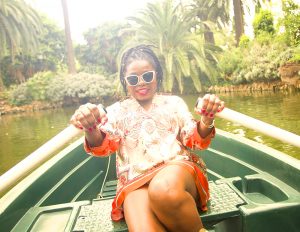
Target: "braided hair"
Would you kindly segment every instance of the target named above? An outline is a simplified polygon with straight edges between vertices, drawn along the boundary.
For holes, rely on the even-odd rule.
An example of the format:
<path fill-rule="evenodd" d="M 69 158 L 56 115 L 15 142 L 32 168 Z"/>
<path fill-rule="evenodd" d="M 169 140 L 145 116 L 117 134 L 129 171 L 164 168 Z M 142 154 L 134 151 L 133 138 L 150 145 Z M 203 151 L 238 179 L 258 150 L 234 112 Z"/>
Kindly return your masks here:
<path fill-rule="evenodd" d="M 122 55 L 120 71 L 119 75 L 120 81 L 123 87 L 124 92 L 127 94 L 126 84 L 125 79 L 124 79 L 127 67 L 130 63 L 136 60 L 145 60 L 149 62 L 154 68 L 156 72 L 157 84 L 157 88 L 158 90 L 162 82 L 163 77 L 163 73 L 162 68 L 158 59 L 158 58 L 152 50 L 148 45 L 138 45 L 138 46 L 130 48 Z"/>

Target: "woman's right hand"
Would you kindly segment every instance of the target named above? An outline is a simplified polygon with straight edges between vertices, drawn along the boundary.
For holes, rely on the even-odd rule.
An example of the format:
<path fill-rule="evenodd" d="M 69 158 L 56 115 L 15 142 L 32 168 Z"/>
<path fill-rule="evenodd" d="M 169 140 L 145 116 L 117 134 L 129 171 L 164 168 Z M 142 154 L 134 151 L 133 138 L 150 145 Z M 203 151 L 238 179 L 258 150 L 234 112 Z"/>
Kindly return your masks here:
<path fill-rule="evenodd" d="M 88 132 L 93 132 L 93 131 L 97 130 L 97 126 L 100 124 L 105 124 L 107 120 L 106 112 L 105 108 L 101 105 L 97 105 L 89 103 L 80 106 L 71 117 L 70 122 L 73 125 L 77 128 Z"/>

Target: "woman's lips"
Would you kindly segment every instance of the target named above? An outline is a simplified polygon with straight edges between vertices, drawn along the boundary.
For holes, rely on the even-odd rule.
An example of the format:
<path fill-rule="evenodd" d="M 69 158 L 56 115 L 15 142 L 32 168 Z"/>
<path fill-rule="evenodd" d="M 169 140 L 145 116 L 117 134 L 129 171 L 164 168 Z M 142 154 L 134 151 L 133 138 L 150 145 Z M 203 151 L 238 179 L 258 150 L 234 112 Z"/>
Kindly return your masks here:
<path fill-rule="evenodd" d="M 149 89 L 145 88 L 139 88 L 141 89 L 137 89 L 136 92 L 141 95 L 146 95 L 149 91 Z"/>

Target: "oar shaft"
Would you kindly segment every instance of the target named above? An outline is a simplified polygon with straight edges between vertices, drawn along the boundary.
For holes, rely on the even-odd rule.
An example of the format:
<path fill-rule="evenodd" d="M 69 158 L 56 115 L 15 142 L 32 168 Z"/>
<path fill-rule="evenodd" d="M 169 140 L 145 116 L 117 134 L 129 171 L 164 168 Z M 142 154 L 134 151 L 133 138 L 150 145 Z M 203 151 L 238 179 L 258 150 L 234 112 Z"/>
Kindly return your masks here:
<path fill-rule="evenodd" d="M 262 133 L 269 136 L 282 141 L 298 147 L 300 147 L 300 136 L 284 130 L 267 123 L 261 121 L 248 116 L 230 109 L 226 108 L 221 112 L 216 114 L 216 116 L 223 118 L 229 121 L 235 122 L 249 128 Z"/>

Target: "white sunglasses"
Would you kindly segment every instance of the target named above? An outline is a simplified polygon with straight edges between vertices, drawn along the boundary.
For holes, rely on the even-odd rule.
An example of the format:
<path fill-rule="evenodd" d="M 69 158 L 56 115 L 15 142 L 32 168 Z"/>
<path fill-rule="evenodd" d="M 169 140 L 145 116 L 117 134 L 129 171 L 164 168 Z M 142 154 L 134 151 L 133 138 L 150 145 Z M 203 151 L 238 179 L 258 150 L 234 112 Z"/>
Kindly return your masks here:
<path fill-rule="evenodd" d="M 140 78 L 146 83 L 150 83 L 154 80 L 155 74 L 157 72 L 153 71 L 148 71 L 146 72 L 141 75 L 129 75 L 125 77 L 124 78 L 126 82 L 129 86 L 135 86 L 141 81 Z"/>

